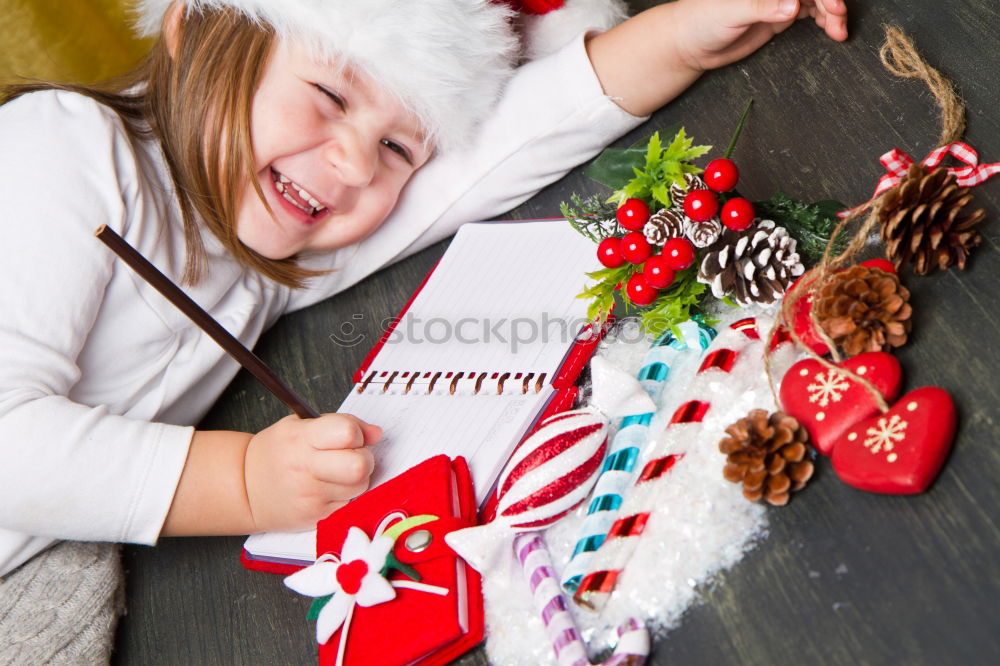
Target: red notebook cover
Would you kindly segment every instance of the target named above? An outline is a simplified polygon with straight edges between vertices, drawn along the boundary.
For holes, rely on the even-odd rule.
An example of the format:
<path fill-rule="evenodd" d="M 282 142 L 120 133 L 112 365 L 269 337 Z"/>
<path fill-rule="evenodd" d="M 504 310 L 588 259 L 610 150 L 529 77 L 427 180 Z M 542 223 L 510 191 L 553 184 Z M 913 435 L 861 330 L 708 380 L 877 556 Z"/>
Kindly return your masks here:
<path fill-rule="evenodd" d="M 483 610 L 480 577 L 444 543 L 444 533 L 475 523 L 475 504 L 471 476 L 463 459 L 450 460 L 445 456 L 436 456 L 368 492 L 318 524 L 317 555 L 330 552 L 337 556 L 351 526 L 360 528 L 371 538 L 385 518 L 398 511 L 406 517 L 432 515 L 440 518 L 403 531 L 396 539 L 393 554 L 400 562 L 413 568 L 419 575 L 419 582 L 448 589 L 448 593 L 442 596 L 419 590 L 398 588 L 392 601 L 368 607 L 355 607 L 346 638 L 344 664 L 426 665 L 447 663 L 480 642 L 483 636 Z M 344 629 L 340 627 L 319 650 L 319 664 L 334 665 Z M 413 552 L 407 546 L 407 537 L 422 531 L 429 533 L 430 544 Z M 407 576 L 393 569 L 388 580 L 410 580 Z M 423 545 L 428 535 L 416 534 L 418 544 Z"/>

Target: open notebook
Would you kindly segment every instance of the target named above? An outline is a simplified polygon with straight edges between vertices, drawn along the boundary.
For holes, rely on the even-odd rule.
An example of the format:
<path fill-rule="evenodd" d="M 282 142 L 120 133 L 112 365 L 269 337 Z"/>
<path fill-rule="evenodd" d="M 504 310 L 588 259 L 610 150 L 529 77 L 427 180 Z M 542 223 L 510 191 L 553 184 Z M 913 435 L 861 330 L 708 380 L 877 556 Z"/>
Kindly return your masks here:
<path fill-rule="evenodd" d="M 383 440 L 373 447 L 376 464 L 373 488 L 434 455 L 463 456 L 471 468 L 479 503 L 484 500 L 514 447 L 553 402 L 563 406 L 562 392 L 569 389 L 598 341 L 586 324 L 586 301 L 575 298 L 585 283 L 584 273 L 599 268 L 592 242 L 576 233 L 565 221 L 478 222 L 463 226 L 434 270 L 355 375 L 356 384 L 337 412 L 352 413 L 383 428 Z M 255 535 L 246 540 L 244 560 L 288 563 L 313 562 L 316 542 L 315 532 Z"/>

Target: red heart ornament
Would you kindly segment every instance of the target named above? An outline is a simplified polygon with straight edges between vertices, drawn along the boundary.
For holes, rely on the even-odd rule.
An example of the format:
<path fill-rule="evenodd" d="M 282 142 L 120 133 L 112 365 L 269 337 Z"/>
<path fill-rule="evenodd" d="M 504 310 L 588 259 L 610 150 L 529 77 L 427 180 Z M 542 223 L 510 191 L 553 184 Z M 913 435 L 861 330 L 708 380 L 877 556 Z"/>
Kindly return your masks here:
<path fill-rule="evenodd" d="M 837 440 L 851 426 L 879 412 L 879 405 L 864 386 L 845 375 L 828 368 L 812 358 L 797 362 L 785 373 L 780 389 L 780 398 L 784 411 L 796 418 L 808 431 L 813 444 L 823 455 L 830 455 Z M 885 352 L 866 352 L 835 365 L 869 380 L 890 404 L 899 393 L 902 378 L 900 364 L 894 356 Z"/>
<path fill-rule="evenodd" d="M 877 493 L 912 494 L 923 492 L 935 478 L 944 462 L 953 440 L 956 424 L 955 404 L 947 392 L 937 387 L 924 387 L 907 393 L 887 412 L 864 420 L 851 427 L 838 439 L 833 448 L 832 463 L 835 472 L 845 483 L 859 489 Z"/>
<path fill-rule="evenodd" d="M 336 578 L 342 590 L 347 594 L 356 594 L 360 589 L 362 580 L 367 574 L 369 569 L 367 563 L 362 560 L 355 560 L 348 563 L 344 563 L 338 566 L 335 573 Z"/>

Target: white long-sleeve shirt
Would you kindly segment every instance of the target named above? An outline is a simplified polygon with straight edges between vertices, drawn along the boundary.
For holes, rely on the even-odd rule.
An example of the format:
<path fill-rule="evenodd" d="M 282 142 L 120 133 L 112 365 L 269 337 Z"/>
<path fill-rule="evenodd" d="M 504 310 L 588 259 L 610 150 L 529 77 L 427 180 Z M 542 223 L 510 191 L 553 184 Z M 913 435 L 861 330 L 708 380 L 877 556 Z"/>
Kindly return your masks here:
<path fill-rule="evenodd" d="M 184 466 L 193 427 L 236 374 L 239 366 L 191 322 L 104 247 L 92 233 L 106 223 L 176 282 L 181 278 L 185 251 L 180 213 L 159 144 L 130 138 L 114 111 L 74 93 L 48 91 L 29 94 L 0 107 L 0 529 L 0 577 L 57 539 L 102 540 L 151 544 L 157 540 Z M 291 290 L 240 267 L 210 233 L 203 234 L 211 268 L 207 278 L 187 290 L 191 297 L 249 347 L 283 313 L 312 304 L 348 287 L 378 269 L 449 236 L 464 222 L 493 217 L 515 206 L 644 120 L 626 113 L 603 94 L 579 38 L 556 54 L 520 67 L 476 143 L 463 150 L 435 157 L 412 177 L 391 217 L 367 239 L 332 253 L 308 258 L 305 266 L 337 269 L 301 290 Z"/>

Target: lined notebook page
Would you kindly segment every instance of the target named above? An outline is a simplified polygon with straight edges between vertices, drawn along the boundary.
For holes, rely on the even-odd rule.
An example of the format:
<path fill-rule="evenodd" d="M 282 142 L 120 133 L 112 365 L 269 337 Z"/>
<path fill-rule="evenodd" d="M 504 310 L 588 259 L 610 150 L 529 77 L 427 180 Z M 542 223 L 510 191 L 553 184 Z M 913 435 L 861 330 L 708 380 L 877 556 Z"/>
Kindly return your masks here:
<path fill-rule="evenodd" d="M 478 502 L 484 501 L 511 452 L 555 393 L 547 381 L 537 387 L 533 378 L 528 393 L 522 393 L 522 376 L 544 374 L 551 381 L 585 323 L 586 302 L 575 298 L 586 282 L 585 272 L 600 269 L 593 244 L 561 221 L 478 223 L 462 227 L 410 308 L 365 374 L 376 376 L 360 393 L 354 388 L 338 409 L 383 427 L 383 439 L 372 447 L 376 465 L 371 487 L 394 477 L 418 463 L 438 454 L 465 457 L 472 473 Z M 244 546 L 251 555 L 272 560 L 313 561 L 316 531 L 292 534 L 274 533 L 250 536 Z M 453 395 L 449 373 L 489 374 L 479 393 L 473 393 L 474 381 L 462 379 Z M 503 394 L 498 396 L 496 375 L 511 373 Z M 429 394 L 429 378 L 439 372 L 444 373 Z M 418 378 L 405 393 L 405 386 L 415 373 Z"/>
<path fill-rule="evenodd" d="M 492 373 L 546 373 L 550 379 L 586 322 L 586 301 L 574 297 L 586 286 L 585 272 L 600 269 L 593 243 L 576 232 L 564 220 L 552 221 L 482 223 L 463 225 L 440 262 L 369 368 L 384 377 L 394 371 L 421 374 L 417 381 L 425 384 L 426 374 L 441 371 Z"/>
<path fill-rule="evenodd" d="M 341 405 L 337 412 L 350 413 L 383 428 L 383 439 L 372 447 L 376 470 L 372 480 L 373 486 L 392 478 L 420 462 L 435 455 L 464 456 L 469 464 L 475 485 L 477 501 L 482 502 L 516 444 L 548 402 L 553 391 L 548 385 L 538 393 L 498 395 L 486 392 L 474 395 L 352 393 Z"/>

